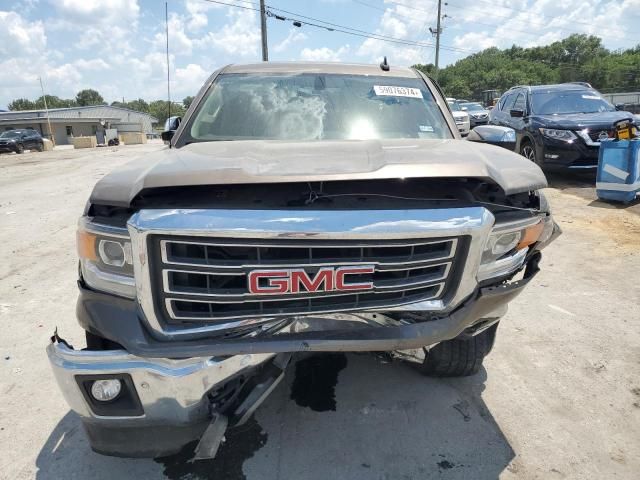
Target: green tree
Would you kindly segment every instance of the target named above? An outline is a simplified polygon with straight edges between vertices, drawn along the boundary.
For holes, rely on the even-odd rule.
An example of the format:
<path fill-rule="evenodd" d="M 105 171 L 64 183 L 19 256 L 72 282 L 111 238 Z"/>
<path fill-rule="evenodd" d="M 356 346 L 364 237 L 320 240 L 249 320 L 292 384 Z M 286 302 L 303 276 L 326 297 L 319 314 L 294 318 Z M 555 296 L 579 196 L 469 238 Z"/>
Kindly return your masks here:
<path fill-rule="evenodd" d="M 169 102 L 165 100 L 157 100 L 149 103 L 149 111 L 148 113 L 155 117 L 159 119 L 159 125 L 163 125 L 169 115 Z M 175 102 L 171 102 L 170 115 L 173 116 L 183 116 L 186 110 L 182 104 Z"/>
<path fill-rule="evenodd" d="M 8 104 L 8 108 L 10 111 L 31 110 L 36 108 L 35 103 L 28 99 L 24 98 L 20 98 L 12 101 Z"/>
<path fill-rule="evenodd" d="M 142 112 L 148 113 L 149 111 L 149 104 L 144 100 L 140 98 L 139 99 L 131 101 L 132 102 L 127 102 L 127 108 L 137 111 Z"/>
<path fill-rule="evenodd" d="M 62 99 L 56 96 L 52 95 L 46 95 L 46 104 L 47 108 L 63 108 L 75 106 L 76 104 L 75 100 L 71 99 Z M 41 109 L 45 108 L 45 104 L 44 97 L 40 95 L 35 101 L 36 108 Z"/>
<path fill-rule="evenodd" d="M 429 64 L 418 64 L 413 66 L 413 67 L 427 75 L 432 76 L 435 70 L 435 65 L 431 63 Z"/>
<path fill-rule="evenodd" d="M 513 86 L 522 84 L 530 85 L 577 81 L 589 82 L 596 88 L 609 91 L 616 90 L 627 91 L 640 89 L 640 46 L 623 51 L 612 52 L 603 47 L 599 37 L 575 34 L 549 45 L 529 48 L 524 48 L 514 45 L 503 50 L 493 47 L 466 57 L 440 70 L 438 74 L 438 81 L 447 96 L 481 99 L 481 91 L 491 89 L 504 91 Z M 433 69 L 428 65 L 419 65 L 414 66 L 427 73 L 431 73 Z"/>
<path fill-rule="evenodd" d="M 185 109 L 185 110 L 189 108 L 191 104 L 194 99 L 194 96 L 188 96 L 183 99 L 182 103 Z"/>
<path fill-rule="evenodd" d="M 76 101 L 77 105 L 82 106 L 98 105 L 102 105 L 106 104 L 102 96 L 96 90 L 90 89 L 85 89 L 78 92 L 76 96 Z"/>

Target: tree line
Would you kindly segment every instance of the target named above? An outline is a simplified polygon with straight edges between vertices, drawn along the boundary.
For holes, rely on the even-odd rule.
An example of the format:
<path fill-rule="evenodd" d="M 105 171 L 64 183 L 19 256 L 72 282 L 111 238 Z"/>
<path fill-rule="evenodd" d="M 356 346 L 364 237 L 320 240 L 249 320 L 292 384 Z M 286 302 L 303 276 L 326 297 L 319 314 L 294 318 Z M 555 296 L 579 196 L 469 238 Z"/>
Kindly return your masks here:
<path fill-rule="evenodd" d="M 194 97 L 190 96 L 183 99 L 182 102 L 169 102 L 165 100 L 157 100 L 148 102 L 140 98 L 132 101 L 125 102 L 115 101 L 110 104 L 107 103 L 98 91 L 91 89 L 85 89 L 78 92 L 74 98 L 70 99 L 64 99 L 54 95 L 41 96 L 34 100 L 23 98 L 16 99 L 9 103 L 8 108 L 11 111 L 45 109 L 45 98 L 47 108 L 62 108 L 79 106 L 108 105 L 125 108 L 150 114 L 159 119 L 159 125 L 163 125 L 169 114 L 169 109 L 172 116 L 183 116 L 186 110 L 191 103 Z"/>
<path fill-rule="evenodd" d="M 460 60 L 440 70 L 437 77 L 438 82 L 447 96 L 468 99 L 480 99 L 482 90 L 496 89 L 502 92 L 516 85 L 525 85 L 548 84 L 581 81 L 589 83 L 601 92 L 628 91 L 640 91 L 640 45 L 631 48 L 612 51 L 605 48 L 600 37 L 579 34 L 575 34 L 546 46 L 524 48 L 514 45 L 508 49 L 489 48 Z M 432 76 L 434 76 L 434 64 L 421 64 L 413 66 Z"/>

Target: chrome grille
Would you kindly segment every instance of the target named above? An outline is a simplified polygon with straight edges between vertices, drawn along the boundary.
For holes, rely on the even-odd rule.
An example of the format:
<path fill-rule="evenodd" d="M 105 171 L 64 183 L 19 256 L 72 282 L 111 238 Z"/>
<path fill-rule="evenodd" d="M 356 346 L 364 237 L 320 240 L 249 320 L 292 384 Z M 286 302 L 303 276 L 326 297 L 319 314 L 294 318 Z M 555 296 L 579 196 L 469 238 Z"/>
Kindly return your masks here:
<path fill-rule="evenodd" d="M 160 311 L 169 323 L 201 322 L 256 317 L 342 311 L 401 305 L 417 301 L 442 299 L 446 296 L 458 261 L 463 255 L 468 238 L 464 237 L 438 238 L 434 239 L 343 241 L 297 239 L 275 240 L 236 240 L 150 235 L 149 242 L 151 269 L 156 309 Z M 247 285 L 249 271 L 266 268 L 303 269 L 309 275 L 314 275 L 321 267 L 362 266 L 373 266 L 374 274 L 354 276 L 353 281 L 371 281 L 374 287 L 370 290 L 352 291 L 330 291 L 259 295 L 250 293 Z"/>

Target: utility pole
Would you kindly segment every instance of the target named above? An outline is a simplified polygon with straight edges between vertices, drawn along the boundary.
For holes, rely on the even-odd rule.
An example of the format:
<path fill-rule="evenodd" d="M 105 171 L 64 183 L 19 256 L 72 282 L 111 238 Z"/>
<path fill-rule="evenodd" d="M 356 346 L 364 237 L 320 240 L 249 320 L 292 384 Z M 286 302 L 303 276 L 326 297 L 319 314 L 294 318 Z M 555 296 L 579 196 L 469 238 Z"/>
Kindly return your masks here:
<path fill-rule="evenodd" d="M 261 31 L 262 53 L 262 61 L 268 61 L 267 31 L 267 21 L 265 4 L 265 0 L 260 0 Z"/>
<path fill-rule="evenodd" d="M 441 12 L 442 0 L 438 0 L 437 16 L 436 37 L 435 65 L 434 79 L 435 77 L 436 81 L 438 76 L 439 62 L 440 39 L 441 31 L 442 33 L 441 24 Z"/>
<path fill-rule="evenodd" d="M 51 127 L 48 109 L 46 98 L 41 77 L 39 77 L 40 84 L 44 103 L 47 121 L 50 139 L 51 139 L 53 146 L 55 146 L 55 141 L 53 133 Z"/>
<path fill-rule="evenodd" d="M 171 107 L 170 84 L 170 70 L 169 59 L 170 61 L 169 52 L 169 40 L 168 17 L 168 2 L 165 2 L 165 15 L 166 37 L 166 50 L 167 72 L 167 78 L 168 108 L 168 115 L 167 119 L 171 118 Z"/>

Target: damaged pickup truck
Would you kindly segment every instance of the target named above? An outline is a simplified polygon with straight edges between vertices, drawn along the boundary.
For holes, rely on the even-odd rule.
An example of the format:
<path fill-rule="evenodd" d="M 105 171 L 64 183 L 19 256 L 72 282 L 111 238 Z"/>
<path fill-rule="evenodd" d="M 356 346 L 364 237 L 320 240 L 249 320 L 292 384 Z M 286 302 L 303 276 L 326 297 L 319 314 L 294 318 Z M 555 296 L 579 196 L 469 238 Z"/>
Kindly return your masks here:
<path fill-rule="evenodd" d="M 463 141 L 443 95 L 433 80 L 413 69 L 382 66 L 311 63 L 262 63 L 223 67 L 207 80 L 176 129 L 162 134 L 170 145 L 104 177 L 97 183 L 79 223 L 77 238 L 80 261 L 77 317 L 86 334 L 86 349 L 76 350 L 56 334 L 47 351 L 56 379 L 70 407 L 80 416 L 93 450 L 104 454 L 135 457 L 168 455 L 197 440 L 196 458 L 214 457 L 226 429 L 242 424 L 278 384 L 294 352 L 385 351 L 411 357 L 427 375 L 462 376 L 476 373 L 493 346 L 499 321 L 508 306 L 537 272 L 542 250 L 559 232 L 542 192 L 547 182 L 538 165 L 506 149 L 481 143 L 483 138 L 512 139 L 512 130 L 488 126 Z"/>

